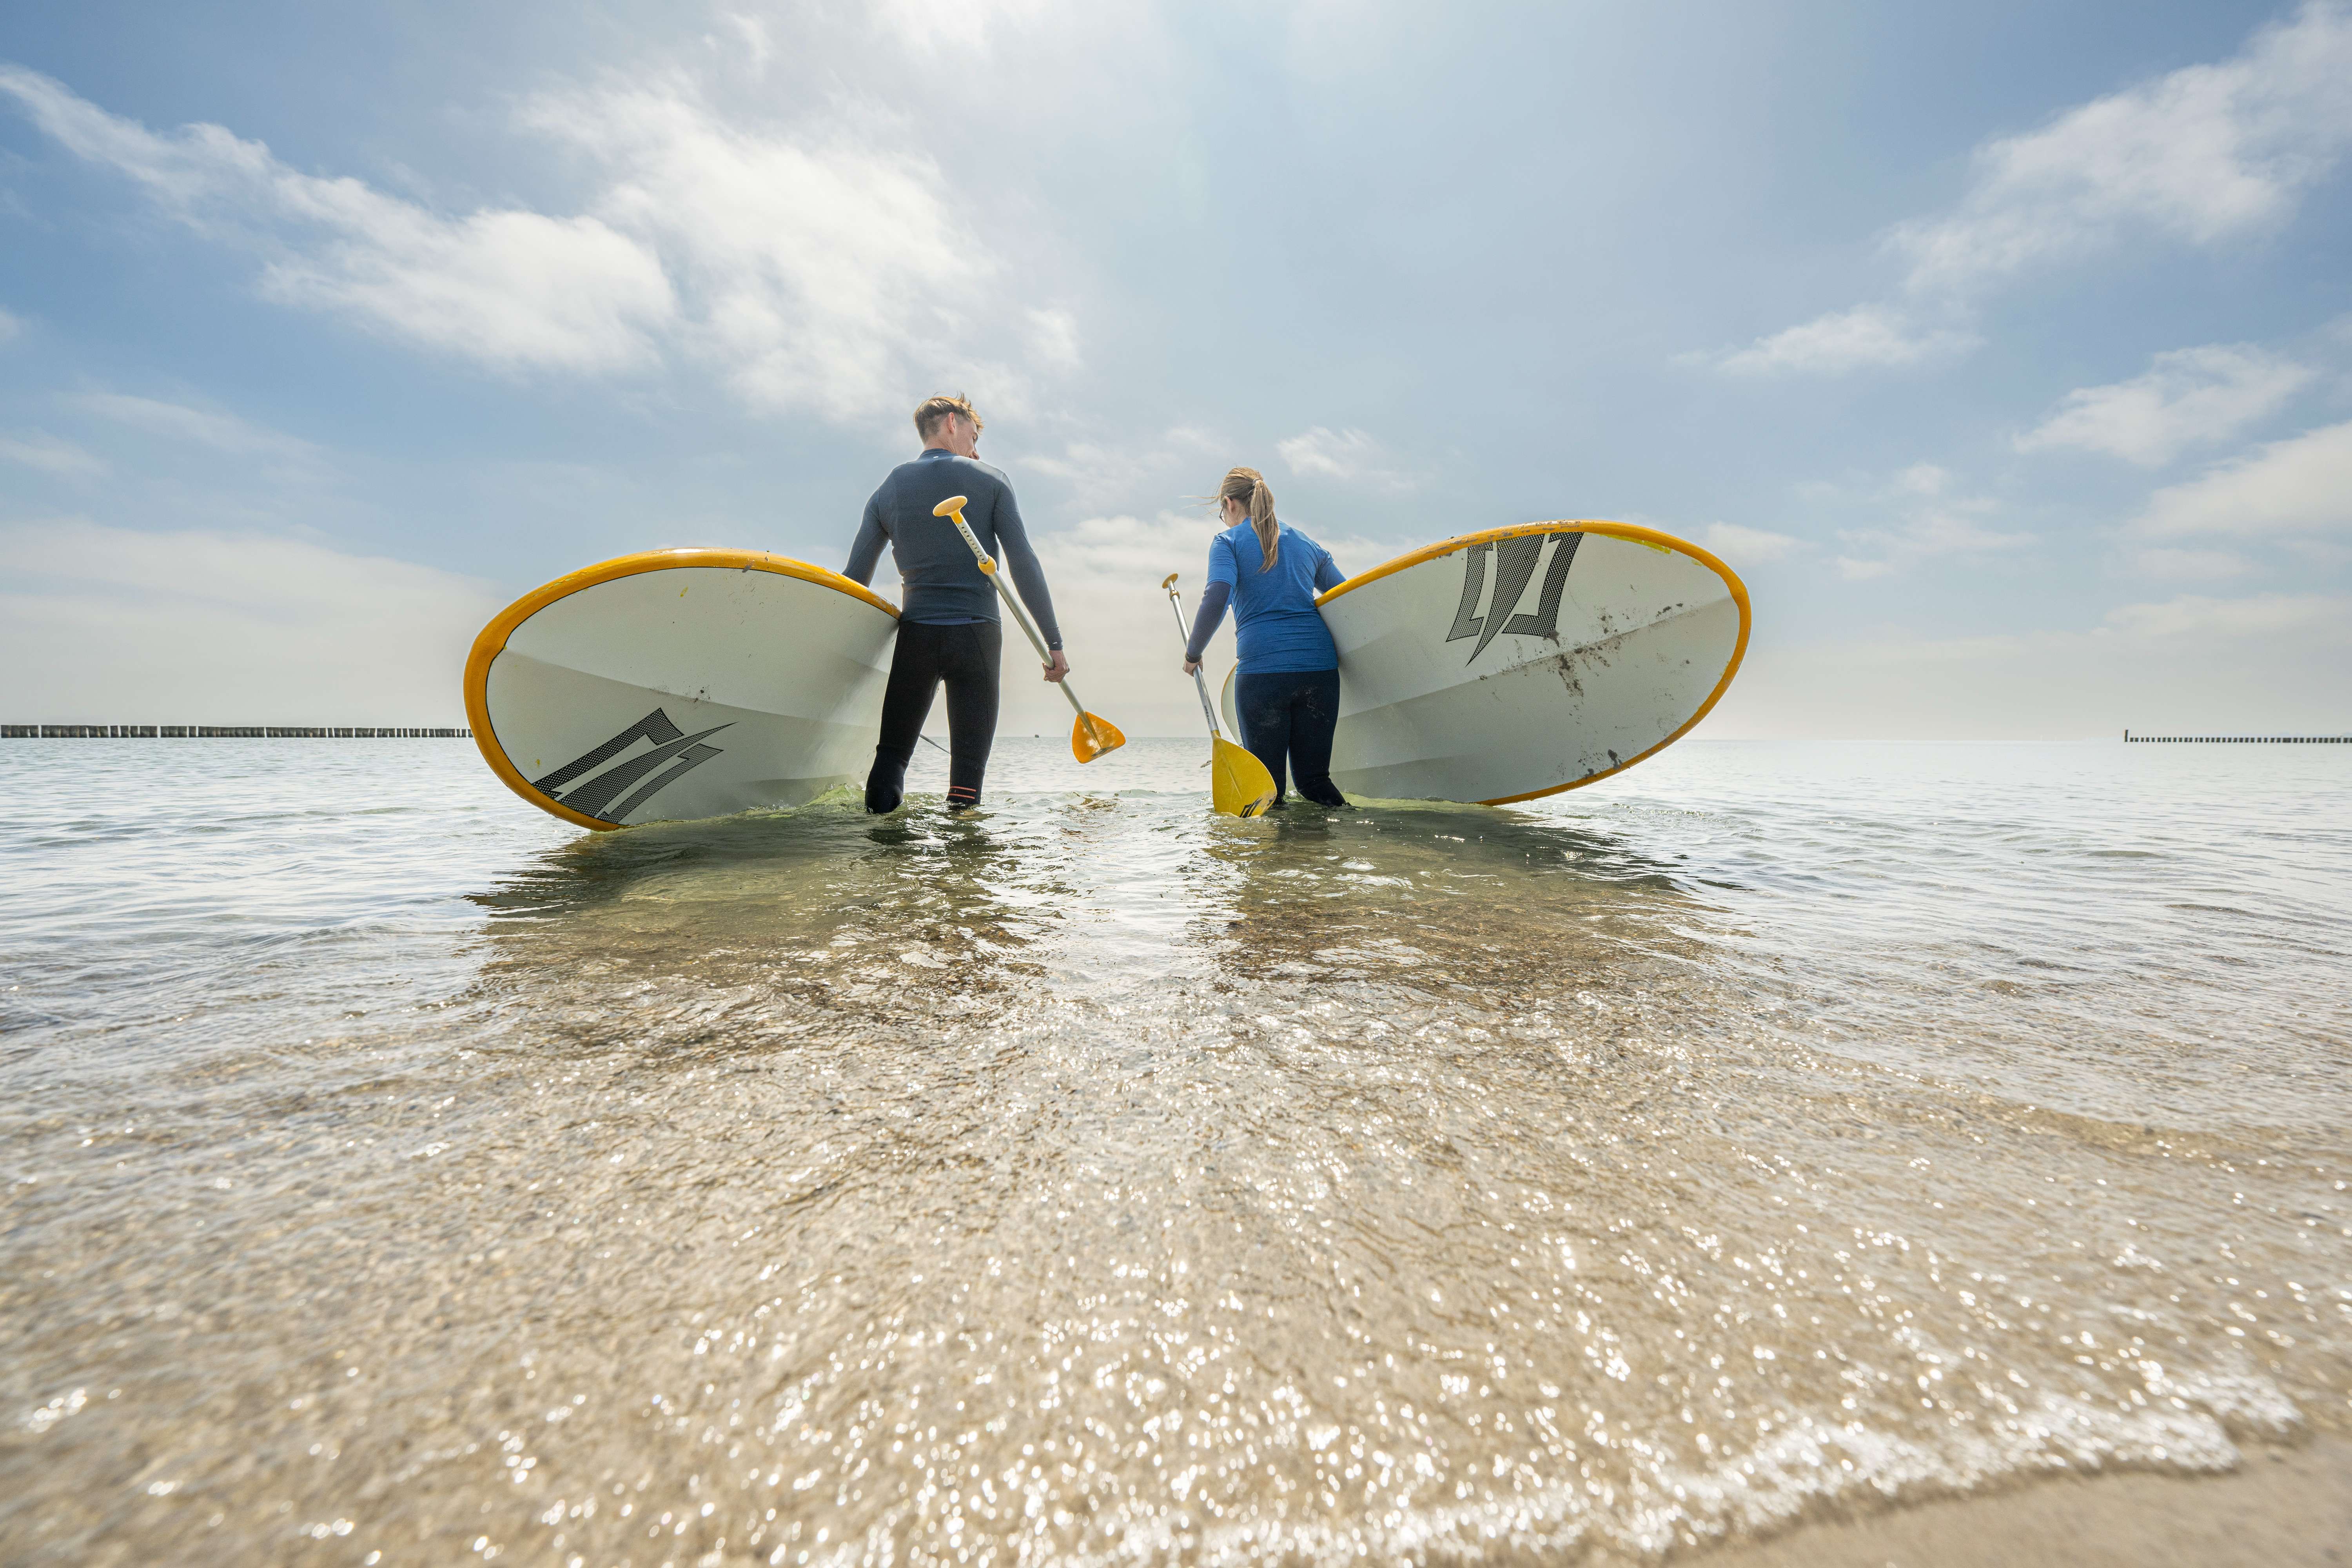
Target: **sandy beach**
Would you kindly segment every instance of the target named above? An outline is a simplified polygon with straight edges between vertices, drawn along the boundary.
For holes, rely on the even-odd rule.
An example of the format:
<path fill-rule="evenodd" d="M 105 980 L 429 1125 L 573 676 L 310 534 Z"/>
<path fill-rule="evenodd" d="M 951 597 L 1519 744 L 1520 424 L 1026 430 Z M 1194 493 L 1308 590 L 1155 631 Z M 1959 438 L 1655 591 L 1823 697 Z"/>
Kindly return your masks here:
<path fill-rule="evenodd" d="M 1728 1568 L 1972 1568 L 2000 1563 L 2030 1568 L 2137 1568 L 2155 1563 L 2199 1564 L 2210 1568 L 2263 1568 L 2352 1563 L 2352 1444 L 2333 1436 L 2296 1448 L 2254 1448 L 2237 1470 L 2200 1480 L 2141 1475 L 2041 1479 L 1993 1496 L 1931 1502 L 1849 1521 L 1823 1520 L 1759 1544 L 1693 1553 L 1689 1561 Z"/>

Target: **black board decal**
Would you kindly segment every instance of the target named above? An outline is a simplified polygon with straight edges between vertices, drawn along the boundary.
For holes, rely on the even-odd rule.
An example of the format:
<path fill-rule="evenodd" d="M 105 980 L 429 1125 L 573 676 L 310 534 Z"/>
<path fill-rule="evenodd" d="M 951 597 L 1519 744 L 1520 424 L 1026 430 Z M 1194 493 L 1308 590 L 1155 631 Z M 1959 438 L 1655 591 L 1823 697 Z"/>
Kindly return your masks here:
<path fill-rule="evenodd" d="M 722 724 L 688 736 L 658 708 L 619 734 L 534 782 L 532 785 L 576 812 L 608 821 L 620 822 L 673 781 L 721 752 L 721 749 L 699 743 L 729 724 Z M 608 762 L 640 740 L 653 743 L 653 749 L 599 773 L 565 795 L 558 793 L 562 784 Z M 608 812 L 614 798 L 667 762 L 674 763 Z"/>
<path fill-rule="evenodd" d="M 639 739 L 659 744 L 677 739 L 680 732 L 663 710 L 656 709 L 614 737 L 534 782 L 533 787 L 551 795 L 567 781 L 606 762 Z"/>
<path fill-rule="evenodd" d="M 1478 639 L 1465 664 L 1474 662 L 1499 635 L 1535 636 L 1557 641 L 1559 611 L 1568 574 L 1583 535 L 1576 531 L 1538 535 L 1523 535 L 1492 543 L 1475 544 L 1464 552 L 1465 562 L 1463 592 L 1445 640 L 1451 642 L 1475 637 Z M 1533 575 L 1547 542 L 1555 542 L 1536 610 L 1512 614 Z M 1487 553 L 1493 551 L 1496 566 L 1492 600 L 1485 616 L 1474 614 L 1486 592 Z"/>
<path fill-rule="evenodd" d="M 1484 620 L 1474 615 L 1484 591 L 1488 544 L 1479 543 L 1465 551 L 1465 574 L 1462 595 L 1454 618 L 1446 638 L 1450 642 L 1479 635 Z"/>
<path fill-rule="evenodd" d="M 1580 532 L 1565 532 L 1545 536 L 1559 542 L 1549 562 L 1536 612 L 1514 616 L 1503 630 L 1509 635 L 1533 635 L 1554 640 L 1558 638 L 1559 608 L 1572 560 L 1584 535 Z"/>
<path fill-rule="evenodd" d="M 721 749 L 703 744 L 692 744 L 677 754 L 675 763 L 620 804 L 610 815 L 609 820 L 622 821 L 663 788 L 709 758 L 721 754 Z"/>

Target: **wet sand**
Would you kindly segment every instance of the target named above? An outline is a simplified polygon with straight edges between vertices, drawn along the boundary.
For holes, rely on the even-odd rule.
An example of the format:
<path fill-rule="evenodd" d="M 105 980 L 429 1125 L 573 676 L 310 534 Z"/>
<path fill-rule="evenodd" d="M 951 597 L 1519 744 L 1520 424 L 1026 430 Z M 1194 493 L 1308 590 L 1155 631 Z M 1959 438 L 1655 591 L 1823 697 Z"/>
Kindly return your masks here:
<path fill-rule="evenodd" d="M 1999 1494 L 1903 1508 L 1852 1521 L 1823 1521 L 1760 1544 L 1694 1553 L 1687 1561 L 1711 1568 L 1969 1568 L 1997 1563 L 2015 1568 L 2140 1568 L 2155 1564 L 2194 1564 L 2203 1568 L 2296 1568 L 2305 1564 L 2352 1563 L 2352 1443 L 2331 1437 L 2299 1448 L 2250 1449 L 2238 1470 L 2205 1479 L 2141 1474 L 2048 1479 Z"/>

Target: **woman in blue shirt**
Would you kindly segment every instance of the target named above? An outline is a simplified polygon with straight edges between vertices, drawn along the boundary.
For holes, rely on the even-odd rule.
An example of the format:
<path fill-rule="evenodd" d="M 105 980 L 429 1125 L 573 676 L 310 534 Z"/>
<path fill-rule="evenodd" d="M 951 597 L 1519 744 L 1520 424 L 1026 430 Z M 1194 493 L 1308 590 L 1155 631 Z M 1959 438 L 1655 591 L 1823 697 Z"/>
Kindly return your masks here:
<path fill-rule="evenodd" d="M 1302 533 L 1279 524 L 1270 489 L 1257 469 L 1235 467 L 1223 478 L 1218 495 L 1224 529 L 1211 543 L 1208 579 L 1185 655 L 1184 672 L 1193 674 L 1230 602 L 1235 610 L 1238 664 L 1235 700 L 1244 744 L 1267 766 L 1282 805 L 1286 769 L 1306 799 L 1332 807 L 1348 805 L 1328 776 L 1339 689 L 1336 646 L 1314 602 L 1318 594 L 1345 580 L 1327 551 Z"/>

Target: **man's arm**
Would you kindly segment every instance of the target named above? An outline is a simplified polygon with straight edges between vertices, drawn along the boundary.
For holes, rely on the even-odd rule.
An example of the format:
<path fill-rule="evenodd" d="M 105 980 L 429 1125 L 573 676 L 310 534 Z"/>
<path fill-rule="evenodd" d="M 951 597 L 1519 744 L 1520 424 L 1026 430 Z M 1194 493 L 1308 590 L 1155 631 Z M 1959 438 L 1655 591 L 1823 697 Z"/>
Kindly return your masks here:
<path fill-rule="evenodd" d="M 866 504 L 860 526 L 842 574 L 860 585 L 870 585 L 887 536 L 883 525 L 879 505 L 880 494 L 878 489 Z"/>
<path fill-rule="evenodd" d="M 1011 573 L 1014 585 L 1051 651 L 1061 651 L 1063 644 L 1042 569 L 1029 542 L 1010 485 L 1005 486 L 996 501 L 992 521 L 1000 553 Z"/>

